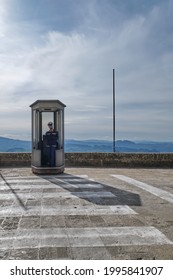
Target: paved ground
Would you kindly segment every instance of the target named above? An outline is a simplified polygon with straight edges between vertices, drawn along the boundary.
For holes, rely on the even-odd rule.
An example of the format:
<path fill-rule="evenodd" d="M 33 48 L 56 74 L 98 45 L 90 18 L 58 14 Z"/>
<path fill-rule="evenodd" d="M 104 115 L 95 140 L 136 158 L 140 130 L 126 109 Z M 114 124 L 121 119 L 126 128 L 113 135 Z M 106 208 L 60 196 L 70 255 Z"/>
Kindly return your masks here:
<path fill-rule="evenodd" d="M 37 176 L 32 174 L 30 168 L 12 169 L 1 169 L 0 184 L 0 259 L 7 259 L 130 259 L 173 259 L 173 171 L 169 169 L 106 169 L 84 168 L 67 168 L 64 174 L 47 176 Z"/>

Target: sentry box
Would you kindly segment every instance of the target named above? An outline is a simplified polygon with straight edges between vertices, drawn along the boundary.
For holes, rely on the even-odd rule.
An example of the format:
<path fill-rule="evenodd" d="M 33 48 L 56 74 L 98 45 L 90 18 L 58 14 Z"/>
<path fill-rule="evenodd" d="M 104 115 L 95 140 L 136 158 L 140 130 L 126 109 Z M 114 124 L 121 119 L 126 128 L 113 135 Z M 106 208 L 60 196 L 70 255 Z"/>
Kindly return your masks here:
<path fill-rule="evenodd" d="M 40 174 L 55 174 L 64 172 L 64 111 L 65 105 L 58 100 L 38 100 L 30 105 L 31 109 L 32 117 L 32 159 L 31 164 L 33 173 Z"/>

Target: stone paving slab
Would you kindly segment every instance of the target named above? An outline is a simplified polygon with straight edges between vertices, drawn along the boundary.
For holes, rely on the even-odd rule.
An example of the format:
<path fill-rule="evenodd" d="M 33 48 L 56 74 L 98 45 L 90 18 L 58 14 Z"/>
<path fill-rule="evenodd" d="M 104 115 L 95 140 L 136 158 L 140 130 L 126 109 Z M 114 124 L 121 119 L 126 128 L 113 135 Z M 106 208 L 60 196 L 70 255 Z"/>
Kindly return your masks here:
<path fill-rule="evenodd" d="M 173 259 L 173 205 L 171 197 L 173 188 L 172 175 L 172 169 L 126 169 L 68 168 L 64 174 L 47 176 L 37 176 L 32 173 L 30 168 L 14 168 L 12 169 L 1 169 L 0 184 L 0 259 L 125 259 Z"/>

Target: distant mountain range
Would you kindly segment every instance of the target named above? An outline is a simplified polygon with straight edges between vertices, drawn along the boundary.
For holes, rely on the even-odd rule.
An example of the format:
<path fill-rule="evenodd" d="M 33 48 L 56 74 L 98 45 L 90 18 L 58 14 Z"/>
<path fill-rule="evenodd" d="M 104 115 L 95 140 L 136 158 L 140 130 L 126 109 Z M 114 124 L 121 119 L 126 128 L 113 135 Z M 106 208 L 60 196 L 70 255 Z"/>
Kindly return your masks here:
<path fill-rule="evenodd" d="M 0 137 L 0 152 L 31 152 L 31 141 L 18 140 L 14 139 L 7 138 L 3 137 Z"/>
<path fill-rule="evenodd" d="M 152 153 L 162 153 L 173 152 L 173 142 L 156 142 L 152 141 L 152 142 L 147 141 L 139 142 L 134 142 L 127 140 L 117 140 L 115 143 L 115 148 L 116 152 L 132 152 L 139 153 L 143 152 Z M 112 152 L 113 150 L 113 145 L 112 141 L 98 140 L 66 140 L 65 143 L 65 151 L 68 152 Z"/>
<path fill-rule="evenodd" d="M 148 141 L 134 142 L 127 140 L 117 140 L 115 143 L 115 148 L 117 152 L 129 152 L 140 153 L 144 152 L 149 153 L 166 153 L 173 152 L 173 142 L 162 142 Z M 112 152 L 113 150 L 113 146 L 112 141 L 98 140 L 79 140 L 67 139 L 69 140 L 65 140 L 65 152 Z M 2 137 L 0 137 L 0 152 L 31 152 L 31 141 L 26 141 L 13 139 Z"/>

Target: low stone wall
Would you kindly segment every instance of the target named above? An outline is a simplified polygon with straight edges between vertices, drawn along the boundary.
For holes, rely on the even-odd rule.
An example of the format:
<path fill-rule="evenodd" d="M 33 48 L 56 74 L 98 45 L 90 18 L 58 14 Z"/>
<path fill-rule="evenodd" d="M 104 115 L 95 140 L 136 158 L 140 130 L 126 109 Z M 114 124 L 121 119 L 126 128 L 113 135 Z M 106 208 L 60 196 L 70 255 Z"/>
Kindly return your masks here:
<path fill-rule="evenodd" d="M 142 167 L 149 168 L 149 167 L 156 168 L 156 167 L 161 168 L 173 168 L 173 153 L 165 154 L 137 153 L 84 153 L 67 153 L 65 156 L 66 162 L 66 166 L 91 167 L 113 167 L 117 168 L 119 167 L 124 168 L 122 167 L 131 168 L 138 168 Z"/>
<path fill-rule="evenodd" d="M 31 166 L 31 153 L 0 153 L 0 167 L 24 167 Z"/>
<path fill-rule="evenodd" d="M 149 153 L 65 153 L 65 166 L 68 167 L 104 167 L 104 168 L 108 167 L 123 168 L 123 167 L 130 168 L 173 168 L 173 153 L 157 153 L 153 154 Z M 0 153 L 0 168 L 7 167 L 27 167 L 31 166 L 31 153 Z"/>

